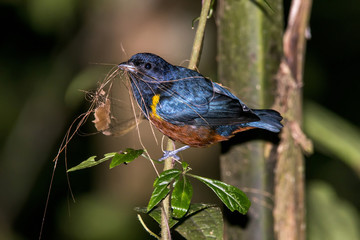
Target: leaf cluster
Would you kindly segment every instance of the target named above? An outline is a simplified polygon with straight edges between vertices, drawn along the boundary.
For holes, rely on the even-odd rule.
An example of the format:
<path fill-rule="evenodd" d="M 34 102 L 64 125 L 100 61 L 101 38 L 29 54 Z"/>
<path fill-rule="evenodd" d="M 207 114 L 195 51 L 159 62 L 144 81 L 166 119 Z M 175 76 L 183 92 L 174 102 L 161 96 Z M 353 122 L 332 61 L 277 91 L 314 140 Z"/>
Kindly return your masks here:
<path fill-rule="evenodd" d="M 230 211 L 237 211 L 242 214 L 246 214 L 251 204 L 246 195 L 239 189 L 231 185 L 225 183 L 218 180 L 208 178 L 188 173 L 191 169 L 186 162 L 181 162 L 181 169 L 172 169 L 164 171 L 156 178 L 153 184 L 154 189 L 147 207 L 145 208 L 136 208 L 136 211 L 147 214 L 160 224 L 161 220 L 161 213 L 159 205 L 165 197 L 171 194 L 171 215 L 168 223 L 170 228 L 173 228 L 188 239 L 205 239 L 210 236 L 222 236 L 222 215 L 219 208 L 208 204 L 191 204 L 193 189 L 190 178 L 199 180 L 211 189 L 225 205 Z M 101 159 L 95 160 L 96 156 L 92 156 L 78 165 L 68 170 L 70 172 L 92 167 L 104 162 L 111 160 L 110 169 L 120 165 L 129 163 L 143 154 L 144 150 L 136 150 L 128 148 L 124 151 L 108 153 Z"/>

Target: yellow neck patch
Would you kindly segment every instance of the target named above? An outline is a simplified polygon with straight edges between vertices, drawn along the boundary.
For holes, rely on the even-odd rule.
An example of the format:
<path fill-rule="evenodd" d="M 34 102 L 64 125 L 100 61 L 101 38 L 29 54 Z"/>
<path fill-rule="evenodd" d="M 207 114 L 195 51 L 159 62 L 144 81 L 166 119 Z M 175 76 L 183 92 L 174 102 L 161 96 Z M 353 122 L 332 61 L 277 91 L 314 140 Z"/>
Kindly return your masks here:
<path fill-rule="evenodd" d="M 152 105 L 150 106 L 151 108 L 151 114 L 152 116 L 157 118 L 160 119 L 162 118 L 157 114 L 156 109 L 157 105 L 159 102 L 160 98 L 160 94 L 157 94 L 153 96 L 152 99 Z"/>

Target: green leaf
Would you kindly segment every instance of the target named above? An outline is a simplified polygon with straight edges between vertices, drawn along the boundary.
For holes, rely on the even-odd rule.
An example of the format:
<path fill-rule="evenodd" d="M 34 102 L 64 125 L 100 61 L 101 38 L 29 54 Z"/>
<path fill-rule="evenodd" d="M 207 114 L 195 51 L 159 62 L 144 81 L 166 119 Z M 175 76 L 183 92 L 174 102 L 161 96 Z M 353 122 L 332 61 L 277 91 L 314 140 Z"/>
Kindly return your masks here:
<path fill-rule="evenodd" d="M 161 224 L 161 209 L 160 207 L 156 207 L 154 208 L 149 212 L 147 211 L 147 207 L 136 207 L 134 210 L 140 213 L 143 213 L 148 215 L 154 219 L 157 223 Z M 170 218 L 168 222 L 169 223 L 169 227 L 172 228 L 175 224 L 179 222 L 179 220 L 172 218 Z"/>
<path fill-rule="evenodd" d="M 208 208 L 214 207 L 216 206 L 212 204 L 208 204 L 198 203 L 196 204 L 191 204 L 189 209 L 187 213 L 181 220 L 183 220 L 194 215 L 194 214 Z M 148 212 L 146 207 L 136 207 L 134 210 L 140 213 L 148 214 L 151 217 L 158 223 L 161 224 L 161 210 L 159 207 L 155 207 L 152 211 Z M 171 218 L 169 220 L 169 227 L 171 228 L 175 226 L 180 221 L 179 219 Z"/>
<path fill-rule="evenodd" d="M 167 185 L 172 181 L 179 175 L 181 174 L 181 171 L 177 169 L 171 169 L 163 172 L 155 179 L 153 186 L 156 187 L 158 185 Z"/>
<path fill-rule="evenodd" d="M 99 160 L 95 161 L 96 156 L 93 156 L 82 162 L 76 166 L 69 169 L 67 172 L 70 172 L 79 170 L 95 166 L 99 164 L 108 160 L 112 159 L 112 161 L 110 165 L 110 168 L 117 166 L 122 163 L 127 163 L 132 161 L 141 155 L 144 151 L 143 149 L 137 150 L 127 148 L 125 152 L 119 153 L 115 152 L 104 154 L 104 158 L 103 158 Z"/>
<path fill-rule="evenodd" d="M 174 229 L 181 234 L 184 238 L 188 240 L 215 239 L 223 239 L 223 221 L 222 214 L 220 208 L 216 207 L 210 207 L 191 215 Z"/>
<path fill-rule="evenodd" d="M 173 210 L 173 213 L 172 213 L 175 218 L 181 218 L 185 215 L 189 208 L 193 192 L 193 189 L 191 184 L 186 175 L 183 175 L 176 179 L 176 180 L 174 184 L 174 188 L 171 197 L 171 206 Z"/>
<path fill-rule="evenodd" d="M 161 173 L 159 177 L 155 179 L 154 184 L 154 189 L 149 202 L 148 204 L 147 211 L 149 211 L 159 203 L 170 191 L 169 187 L 168 189 L 168 184 L 177 178 L 181 173 L 181 171 L 176 169 L 171 169 Z"/>
<path fill-rule="evenodd" d="M 183 170 L 185 173 L 188 169 L 189 164 L 183 161 L 181 162 Z"/>
<path fill-rule="evenodd" d="M 111 169 L 119 165 L 124 163 L 128 163 L 134 160 L 140 156 L 144 151 L 143 149 L 136 150 L 128 148 L 123 152 L 121 153 L 116 153 L 113 158 L 110 164 L 110 169 Z"/>
<path fill-rule="evenodd" d="M 265 5 L 270 9 L 271 9 L 271 10 L 274 14 L 275 11 L 274 10 L 267 0 L 264 0 Z"/>
<path fill-rule="evenodd" d="M 197 179 L 203 182 L 204 183 L 213 190 L 220 199 L 231 211 L 235 211 L 236 210 L 242 214 L 246 214 L 251 204 L 250 200 L 247 197 L 241 190 L 233 186 L 217 180 L 201 177 L 196 175 L 188 174 L 186 174 Z"/>
<path fill-rule="evenodd" d="M 82 162 L 76 166 L 71 168 L 66 171 L 69 172 L 70 172 L 79 170 L 92 167 L 97 165 L 110 159 L 114 157 L 114 156 L 119 153 L 114 152 L 112 153 L 108 153 L 104 155 L 105 157 L 97 161 L 95 161 L 96 156 L 93 156 Z"/>

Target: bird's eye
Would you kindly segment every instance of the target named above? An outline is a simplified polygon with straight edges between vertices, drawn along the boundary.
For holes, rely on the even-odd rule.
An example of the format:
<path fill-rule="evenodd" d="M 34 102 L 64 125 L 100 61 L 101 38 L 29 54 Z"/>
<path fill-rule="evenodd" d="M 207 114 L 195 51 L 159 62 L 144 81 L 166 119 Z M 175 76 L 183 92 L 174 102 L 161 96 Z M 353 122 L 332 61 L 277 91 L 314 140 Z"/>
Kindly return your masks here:
<path fill-rule="evenodd" d="M 145 65 L 145 69 L 150 70 L 152 66 L 151 65 L 150 63 L 146 63 Z"/>

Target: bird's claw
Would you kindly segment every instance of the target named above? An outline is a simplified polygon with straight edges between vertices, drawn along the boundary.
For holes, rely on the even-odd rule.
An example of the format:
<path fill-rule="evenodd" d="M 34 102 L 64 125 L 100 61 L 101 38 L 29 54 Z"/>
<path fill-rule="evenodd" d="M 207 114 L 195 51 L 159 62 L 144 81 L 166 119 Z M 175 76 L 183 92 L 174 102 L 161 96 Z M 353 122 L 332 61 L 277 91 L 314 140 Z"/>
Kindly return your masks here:
<path fill-rule="evenodd" d="M 180 159 L 180 158 L 181 157 L 177 156 L 177 152 L 173 151 L 164 151 L 164 152 L 163 156 L 158 160 L 160 161 L 164 161 L 166 159 L 171 157 L 172 158 L 177 161 L 181 160 Z"/>
<path fill-rule="evenodd" d="M 176 161 L 179 161 L 180 159 L 180 157 L 176 154 L 186 149 L 190 147 L 187 145 L 186 145 L 182 147 L 174 150 L 172 151 L 164 151 L 164 152 L 163 156 L 158 160 L 160 161 L 164 161 L 166 159 L 171 157 L 172 158 Z"/>

